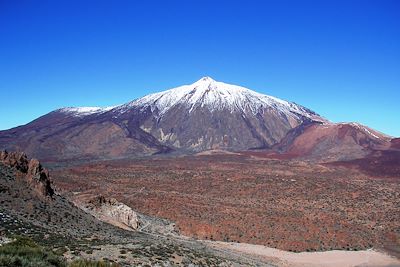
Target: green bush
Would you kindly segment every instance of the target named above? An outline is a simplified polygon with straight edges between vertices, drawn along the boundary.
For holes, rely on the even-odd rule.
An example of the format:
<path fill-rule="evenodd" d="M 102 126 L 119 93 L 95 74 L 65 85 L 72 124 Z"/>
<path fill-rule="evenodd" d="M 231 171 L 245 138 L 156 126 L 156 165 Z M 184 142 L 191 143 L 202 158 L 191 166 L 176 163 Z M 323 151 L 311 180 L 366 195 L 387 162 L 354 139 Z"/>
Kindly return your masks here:
<path fill-rule="evenodd" d="M 0 246 L 0 267 L 68 267 L 116 267 L 120 266 L 114 263 L 112 264 L 102 261 L 76 260 L 68 264 L 61 255 L 57 255 L 51 251 L 48 251 L 34 242 L 34 241 L 29 238 L 21 236 L 16 236 L 13 242 Z M 60 254 L 66 251 L 65 249 L 61 249 Z"/>
<path fill-rule="evenodd" d="M 49 266 L 54 267 L 62 267 L 66 266 L 64 259 L 60 257 L 49 251 L 47 251 L 42 248 L 29 238 L 25 237 L 18 236 L 15 241 L 11 242 L 0 247 L 0 266 L 25 267 Z"/>

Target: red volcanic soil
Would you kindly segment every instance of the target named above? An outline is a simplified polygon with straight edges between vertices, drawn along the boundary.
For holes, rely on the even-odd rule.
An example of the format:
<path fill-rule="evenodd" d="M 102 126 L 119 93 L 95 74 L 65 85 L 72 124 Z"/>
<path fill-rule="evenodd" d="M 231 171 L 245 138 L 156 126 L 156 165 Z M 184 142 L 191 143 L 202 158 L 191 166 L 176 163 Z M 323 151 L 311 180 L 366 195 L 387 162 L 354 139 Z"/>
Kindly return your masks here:
<path fill-rule="evenodd" d="M 392 178 L 400 180 L 400 151 L 390 150 L 385 151 L 375 151 L 365 158 L 349 161 L 345 161 L 333 162 L 326 165 L 338 166 L 342 166 L 350 168 L 354 168 L 359 170 L 367 174 L 375 177 Z"/>
<path fill-rule="evenodd" d="M 390 243 L 391 247 L 400 248 L 400 184 L 394 180 L 376 179 L 358 171 L 341 167 L 314 165 L 296 161 L 263 159 L 247 155 L 216 155 L 191 156 L 171 159 L 155 159 L 124 161 L 110 161 L 73 167 L 68 169 L 59 169 L 52 172 L 57 186 L 72 195 L 89 194 L 95 195 L 100 194 L 118 199 L 143 213 L 169 219 L 175 222 L 182 233 L 194 237 L 204 239 L 245 242 L 294 251 L 341 249 L 364 249 L 372 246 L 379 247 Z"/>
<path fill-rule="evenodd" d="M 390 144 L 390 148 L 386 150 L 380 150 L 372 151 L 370 154 L 363 158 L 349 161 L 343 161 L 333 162 L 326 165 L 334 166 L 343 166 L 349 168 L 357 169 L 367 174 L 377 178 L 389 178 L 400 179 L 400 138 L 396 138 L 391 140 Z"/>
<path fill-rule="evenodd" d="M 240 154 L 248 156 L 251 156 L 259 158 L 274 159 L 286 160 L 290 159 L 294 159 L 300 156 L 299 154 L 291 153 L 279 153 L 271 151 L 254 150 L 250 150 L 248 151 L 244 151 L 240 152 Z"/>

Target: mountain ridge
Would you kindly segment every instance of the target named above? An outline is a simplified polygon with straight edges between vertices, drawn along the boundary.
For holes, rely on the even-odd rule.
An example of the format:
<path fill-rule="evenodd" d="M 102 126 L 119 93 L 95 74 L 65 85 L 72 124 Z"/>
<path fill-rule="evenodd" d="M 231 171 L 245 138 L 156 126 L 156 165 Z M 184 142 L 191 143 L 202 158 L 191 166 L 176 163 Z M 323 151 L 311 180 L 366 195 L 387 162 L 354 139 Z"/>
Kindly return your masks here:
<path fill-rule="evenodd" d="M 330 127 L 334 124 L 306 107 L 271 96 L 258 93 L 247 88 L 216 81 L 209 77 L 204 77 L 192 84 L 181 86 L 142 97 L 121 105 L 103 108 L 97 107 L 75 107 L 57 109 L 25 125 L 0 132 L 0 148 L 24 151 L 42 159 L 52 159 L 95 158 L 99 159 L 147 156 L 174 151 L 183 154 L 212 150 L 242 151 L 252 149 L 267 149 L 282 153 L 291 152 L 289 147 L 308 125 L 315 125 L 311 128 Z M 343 146 L 354 147 L 356 151 L 375 149 L 373 141 L 360 143 L 354 138 L 349 141 L 343 142 Z M 358 127 L 354 126 L 350 127 L 372 141 L 376 136 L 373 130 L 369 131 L 366 127 Z M 319 150 L 336 145 L 332 140 L 342 142 L 343 138 L 328 137 L 323 140 L 331 143 L 317 146 Z M 367 153 L 352 153 L 351 148 L 345 158 L 357 158 Z M 338 135 L 338 130 L 326 133 Z M 362 146 L 372 143 L 371 148 Z M 323 152 L 317 154 L 324 157 Z M 304 151 L 301 147 L 298 151 Z"/>

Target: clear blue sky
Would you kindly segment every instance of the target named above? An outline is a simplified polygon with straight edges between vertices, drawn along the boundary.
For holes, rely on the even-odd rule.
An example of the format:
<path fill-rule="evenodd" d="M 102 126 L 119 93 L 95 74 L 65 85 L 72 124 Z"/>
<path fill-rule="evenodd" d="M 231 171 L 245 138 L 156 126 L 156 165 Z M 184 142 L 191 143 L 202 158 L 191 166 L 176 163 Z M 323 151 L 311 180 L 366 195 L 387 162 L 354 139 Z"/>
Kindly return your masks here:
<path fill-rule="evenodd" d="M 0 0 L 0 130 L 27 123 L 35 118 L 59 107 L 72 106 L 106 106 L 124 103 L 146 94 L 193 82 L 204 76 L 210 76 L 217 80 L 245 86 L 254 90 L 298 103 L 314 110 L 332 121 L 357 121 L 394 136 L 400 136 L 400 1 L 395 0 L 357 1 L 318 0 L 310 1 L 221 1 L 189 0 L 148 1 L 40 0 L 34 1 L 14 0 Z"/>

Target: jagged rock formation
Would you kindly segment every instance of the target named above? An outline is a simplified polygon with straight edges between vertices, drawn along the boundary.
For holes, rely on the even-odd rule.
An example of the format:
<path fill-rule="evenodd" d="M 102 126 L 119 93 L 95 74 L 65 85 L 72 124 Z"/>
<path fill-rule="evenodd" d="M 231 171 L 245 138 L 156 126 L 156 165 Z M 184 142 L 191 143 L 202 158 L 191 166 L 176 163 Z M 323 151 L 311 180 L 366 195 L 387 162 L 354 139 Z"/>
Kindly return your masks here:
<path fill-rule="evenodd" d="M 31 159 L 29 160 L 26 154 L 22 152 L 14 152 L 0 151 L 0 162 L 7 166 L 13 168 L 19 172 L 20 176 L 23 176 L 30 187 L 31 187 L 42 196 L 48 197 L 52 197 L 54 193 L 54 189 L 52 187 L 52 182 L 49 176 L 49 173 L 47 169 L 43 168 L 39 161 L 36 159 Z"/>
<path fill-rule="evenodd" d="M 1 162 L 7 166 L 14 168 L 19 171 L 23 173 L 27 173 L 28 169 L 28 160 L 26 154 L 22 152 L 13 152 L 9 153 L 8 151 L 1 151 L 0 154 L 0 162 Z"/>

